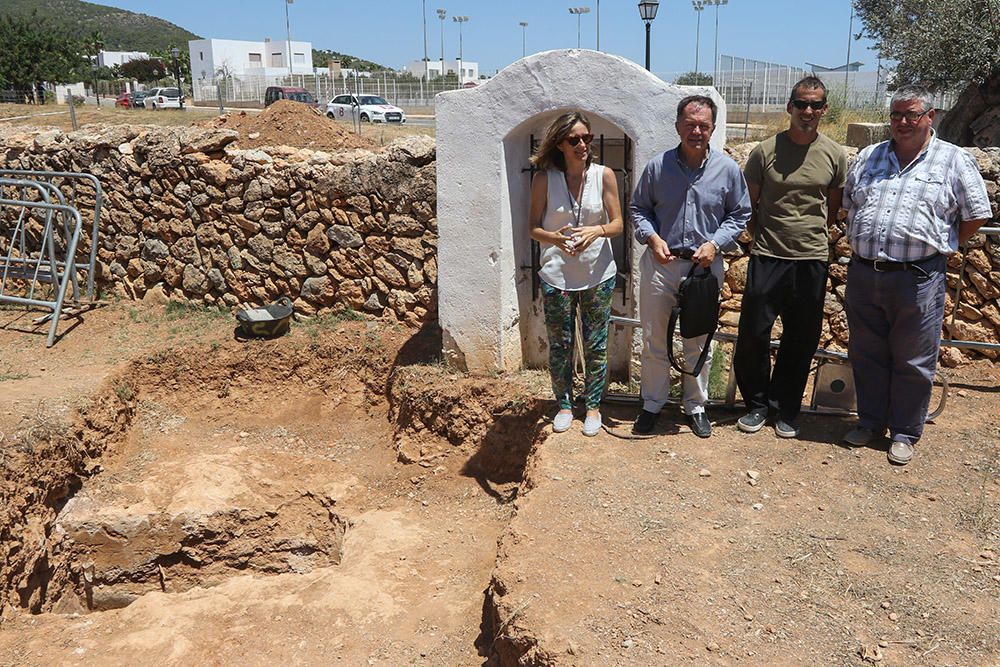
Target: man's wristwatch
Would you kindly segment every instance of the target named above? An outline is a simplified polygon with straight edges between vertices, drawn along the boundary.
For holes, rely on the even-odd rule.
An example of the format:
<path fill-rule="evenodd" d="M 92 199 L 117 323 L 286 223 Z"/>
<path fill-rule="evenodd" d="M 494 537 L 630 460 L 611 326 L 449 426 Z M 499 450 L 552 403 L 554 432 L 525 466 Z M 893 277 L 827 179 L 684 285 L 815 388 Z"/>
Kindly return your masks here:
<path fill-rule="evenodd" d="M 717 253 L 721 252 L 721 248 L 719 244 L 713 239 L 709 239 L 709 241 L 714 247 Z"/>

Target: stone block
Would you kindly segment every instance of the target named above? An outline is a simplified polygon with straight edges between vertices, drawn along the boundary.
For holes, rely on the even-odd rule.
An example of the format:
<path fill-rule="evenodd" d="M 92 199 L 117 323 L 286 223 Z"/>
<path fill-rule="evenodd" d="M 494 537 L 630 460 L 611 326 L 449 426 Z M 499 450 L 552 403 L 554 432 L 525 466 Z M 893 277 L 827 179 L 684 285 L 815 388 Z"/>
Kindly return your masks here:
<path fill-rule="evenodd" d="M 889 123 L 849 123 L 847 133 L 847 145 L 858 148 L 863 148 L 869 145 L 884 141 L 890 138 Z"/>

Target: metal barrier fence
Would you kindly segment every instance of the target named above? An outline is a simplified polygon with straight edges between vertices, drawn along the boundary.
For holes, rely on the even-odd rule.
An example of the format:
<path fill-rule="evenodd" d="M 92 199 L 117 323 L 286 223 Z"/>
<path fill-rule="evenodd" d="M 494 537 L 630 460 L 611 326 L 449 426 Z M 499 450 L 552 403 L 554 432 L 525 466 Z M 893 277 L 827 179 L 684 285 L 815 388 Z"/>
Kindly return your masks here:
<path fill-rule="evenodd" d="M 85 263 L 75 262 L 77 270 L 87 272 L 87 283 L 86 300 L 94 300 L 96 261 L 99 235 L 100 219 L 103 203 L 103 190 L 97 177 L 89 173 L 66 172 L 53 172 L 32 170 L 0 169 L 0 178 L 11 178 L 44 183 L 60 194 L 59 203 L 73 207 L 77 210 L 91 208 L 93 212 L 91 227 L 89 255 Z M 88 194 L 92 197 L 92 201 L 81 201 L 81 195 Z M 81 192 L 81 185 L 86 187 Z"/>
<path fill-rule="evenodd" d="M 5 251 L 0 254 L 0 303 L 6 303 L 47 308 L 52 311 L 46 345 L 50 348 L 54 343 L 67 289 L 72 287 L 74 301 L 79 297 L 76 281 L 75 255 L 82 231 L 82 218 L 76 209 L 61 203 L 50 203 L 53 187 L 42 183 L 4 179 L 0 184 L 0 188 L 21 188 L 23 199 L 0 198 L 0 213 L 9 213 L 14 220 Z M 28 201 L 26 196 L 29 189 L 35 189 L 41 201 Z M 50 285 L 50 292 L 41 295 L 40 286 Z M 11 293 L 20 290 L 20 294 Z"/>

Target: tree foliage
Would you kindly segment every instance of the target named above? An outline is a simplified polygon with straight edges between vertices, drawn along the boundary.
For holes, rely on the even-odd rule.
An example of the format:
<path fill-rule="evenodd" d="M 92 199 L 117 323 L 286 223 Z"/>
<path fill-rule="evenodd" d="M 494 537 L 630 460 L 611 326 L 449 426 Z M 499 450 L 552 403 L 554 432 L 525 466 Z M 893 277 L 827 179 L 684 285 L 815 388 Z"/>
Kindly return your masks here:
<path fill-rule="evenodd" d="M 898 61 L 897 83 L 920 83 L 935 89 L 952 89 L 965 83 L 980 83 L 1000 68 L 1000 0 L 854 0 L 854 7 L 864 26 L 862 34 L 873 40 L 881 57 Z"/>
<path fill-rule="evenodd" d="M 149 51 L 166 48 L 173 43 L 187 45 L 188 40 L 199 39 L 197 35 L 164 20 L 149 15 L 79 0 L 0 0 L 0 16 L 30 17 L 33 11 L 49 20 L 55 25 L 82 37 L 97 31 L 101 31 L 105 50 L 118 51 Z M 158 8 L 162 3 L 146 3 L 151 7 Z"/>
<path fill-rule="evenodd" d="M 713 82 L 713 78 L 711 74 L 689 71 L 677 77 L 675 84 L 680 85 L 694 85 L 711 86 Z"/>
<path fill-rule="evenodd" d="M 129 79 L 133 79 L 140 82 L 149 82 L 156 81 L 170 73 L 170 68 L 165 62 L 157 58 L 146 58 L 144 59 L 137 59 L 128 61 L 119 66 L 119 70 L 122 77 Z"/>
<path fill-rule="evenodd" d="M 391 71 L 392 68 L 373 62 L 331 50 L 323 50 L 314 48 L 312 54 L 313 67 L 326 67 L 330 60 L 339 61 L 343 69 L 354 69 L 360 71 L 378 72 L 385 71 Z"/>
<path fill-rule="evenodd" d="M 89 69 L 89 63 L 84 56 L 85 47 L 62 29 L 57 27 L 38 15 L 33 15 L 27 18 L 6 16 L 0 19 L 0 87 L 24 90 L 32 89 L 35 84 L 42 82 L 63 83 L 82 80 L 84 72 Z"/>

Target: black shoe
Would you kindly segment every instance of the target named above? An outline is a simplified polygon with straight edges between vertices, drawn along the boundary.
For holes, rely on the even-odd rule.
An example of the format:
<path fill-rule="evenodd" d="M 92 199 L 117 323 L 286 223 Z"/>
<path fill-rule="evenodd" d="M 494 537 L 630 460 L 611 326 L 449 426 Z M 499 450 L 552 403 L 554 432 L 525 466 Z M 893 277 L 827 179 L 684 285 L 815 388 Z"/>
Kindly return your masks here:
<path fill-rule="evenodd" d="M 705 412 L 701 412 L 692 415 L 688 415 L 688 421 L 695 435 L 702 438 L 708 438 L 711 434 L 711 424 Z"/>
<path fill-rule="evenodd" d="M 645 435 L 652 433 L 657 420 L 660 414 L 644 410 L 642 410 L 634 422 L 632 430 L 634 434 Z"/>
<path fill-rule="evenodd" d="M 737 425 L 739 430 L 748 433 L 755 433 L 761 430 L 767 420 L 768 408 L 754 408 L 738 420 Z"/>

